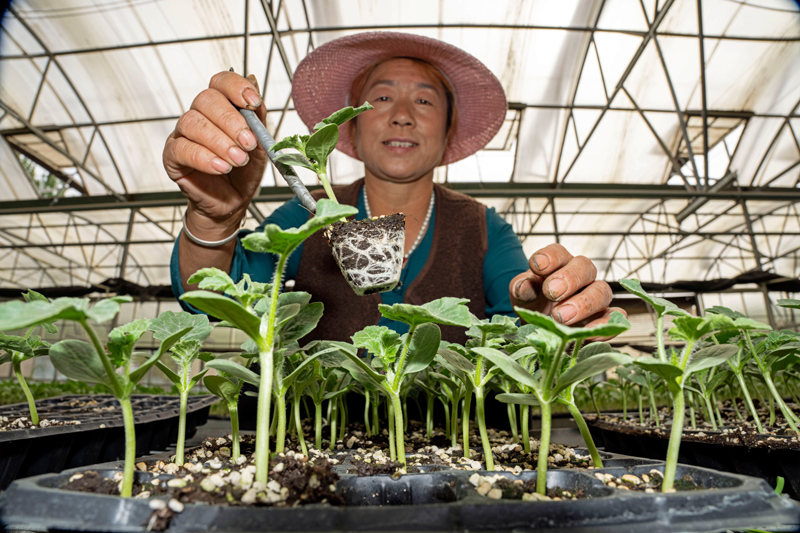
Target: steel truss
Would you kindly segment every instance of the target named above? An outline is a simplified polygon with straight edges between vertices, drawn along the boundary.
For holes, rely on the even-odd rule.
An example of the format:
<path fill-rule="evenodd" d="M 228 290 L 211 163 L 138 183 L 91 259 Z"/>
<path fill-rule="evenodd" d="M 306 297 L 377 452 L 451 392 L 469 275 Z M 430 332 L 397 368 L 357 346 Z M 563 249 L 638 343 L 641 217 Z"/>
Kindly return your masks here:
<path fill-rule="evenodd" d="M 588 24 L 583 26 L 507 25 L 494 26 L 440 24 L 418 25 L 312 27 L 305 0 L 259 1 L 269 32 L 251 32 L 249 0 L 245 0 L 244 33 L 57 51 L 49 50 L 26 20 L 12 6 L 6 14 L 24 27 L 42 48 L 43 53 L 0 56 L 0 60 L 45 60 L 31 109 L 21 111 L 0 100 L 0 114 L 14 118 L 22 126 L 5 128 L 0 133 L 13 149 L 35 161 L 83 196 L 76 198 L 0 203 L 0 249 L 9 250 L 16 259 L 0 264 L 0 281 L 8 286 L 55 283 L 54 270 L 66 275 L 71 285 L 94 285 L 111 276 L 102 259 L 117 257 L 113 274 L 144 285 L 151 281 L 132 246 L 171 246 L 181 227 L 183 197 L 177 193 L 130 194 L 104 136 L 104 130 L 115 125 L 177 120 L 177 115 L 152 116 L 123 121 L 96 121 L 62 64 L 61 57 L 205 41 L 230 41 L 242 43 L 244 72 L 251 72 L 249 44 L 252 37 L 272 36 L 261 86 L 265 91 L 275 67 L 282 69 L 291 81 L 292 71 L 284 43 L 296 35 L 309 34 L 308 50 L 314 49 L 315 37 L 326 32 L 348 30 L 408 30 L 426 28 L 490 28 L 524 30 L 556 29 L 585 36 L 566 106 L 514 102 L 509 105 L 512 124 L 502 150 L 520 150 L 520 116 L 527 109 L 555 109 L 563 112 L 555 170 L 547 183 L 506 183 L 452 183 L 453 188 L 481 198 L 506 198 L 499 212 L 509 220 L 525 245 L 582 236 L 601 236 L 608 241 L 607 251 L 591 256 L 607 279 L 629 276 L 642 276 L 661 281 L 667 279 L 666 264 L 671 261 L 693 259 L 707 262 L 706 278 L 718 277 L 725 271 L 775 268 L 781 260 L 794 259 L 793 272 L 779 272 L 796 278 L 800 246 L 794 246 L 800 236 L 799 193 L 797 180 L 792 187 L 776 188 L 773 183 L 798 168 L 800 157 L 774 176 L 763 175 L 782 135 L 791 134 L 800 155 L 800 139 L 791 119 L 799 118 L 800 100 L 788 115 L 720 112 L 707 107 L 705 47 L 709 41 L 798 42 L 800 37 L 782 36 L 744 37 L 704 34 L 702 0 L 696 0 L 698 32 L 680 33 L 658 30 L 676 0 L 665 0 L 651 18 L 642 0 L 638 3 L 647 22 L 647 31 L 611 30 L 597 27 L 606 0 L 596 0 Z M 607 112 L 629 112 L 643 120 L 671 165 L 665 174 L 679 177 L 681 186 L 663 184 L 639 187 L 577 183 L 569 175 Z M 751 184 L 735 183 L 732 188 L 715 192 L 709 170 L 709 122 L 720 116 L 740 119 L 745 132 L 753 119 L 776 118 L 783 122 L 760 160 Z M 701 109 L 682 109 L 660 42 L 666 37 L 687 37 L 697 41 L 697 56 L 686 60 L 699 62 Z M 62 75 L 78 100 L 88 121 L 36 126 L 31 121 L 47 79 L 55 71 Z M 673 107 L 666 109 L 642 108 L 625 83 L 649 45 L 654 47 L 670 91 Z M 641 42 L 614 88 L 607 85 L 594 36 L 606 33 L 639 37 Z M 578 105 L 575 100 L 587 61 L 597 58 L 606 103 L 602 105 Z M 629 215 L 629 226 L 599 231 L 566 229 L 563 221 L 573 214 Z M 639 199 L 650 203 L 637 212 L 572 209 L 559 204 L 566 199 Z M 576 132 L 574 111 L 593 110 L 600 111 L 584 140 L 577 139 L 577 153 L 567 157 L 565 146 L 570 127 Z M 288 187 L 264 187 L 249 212 L 258 224 L 272 205 L 291 197 Z M 676 138 L 662 138 L 647 116 L 657 112 L 676 115 L 680 128 Z M 710 203 L 679 223 L 675 219 L 676 200 L 690 200 L 705 197 Z M 88 211 L 128 210 L 127 224 L 96 222 Z M 82 153 L 72 153 L 65 140 L 65 132 L 91 130 Z M 104 176 L 95 171 L 94 149 L 107 152 L 116 175 Z M 299 25 L 287 18 L 285 2 L 300 1 L 305 16 Z M 282 108 L 268 110 L 279 117 L 273 134 L 278 134 L 292 103 L 288 99 Z M 702 131 L 693 139 L 687 123 L 690 117 L 701 117 Z M 77 170 L 77 176 L 69 175 L 46 154 L 53 154 Z M 104 189 L 106 196 L 87 196 L 89 181 Z M 626 96 L 634 108 L 612 106 L 618 93 Z M 94 230 L 96 239 L 75 241 L 69 230 L 81 235 Z M 775 202 L 767 209 L 751 214 L 753 202 Z M 45 221 L 41 215 L 63 213 L 61 222 Z M 150 228 L 147 239 L 133 230 L 136 225 Z M 22 215 L 29 215 L 28 227 L 10 219 Z M 64 255 L 66 250 L 79 248 L 81 256 Z M 153 210 L 166 208 L 172 213 L 169 217 Z M 685 161 L 678 156 L 681 148 L 689 154 Z M 32 235 L 32 229 L 42 230 L 44 237 Z M 39 144 L 19 140 L 33 136 Z M 166 268 L 166 257 L 155 266 Z M 736 155 L 736 148 L 728 156 L 731 162 Z M 3 39 L 11 37 L 3 28 Z M 703 156 L 699 166 L 695 156 Z"/>

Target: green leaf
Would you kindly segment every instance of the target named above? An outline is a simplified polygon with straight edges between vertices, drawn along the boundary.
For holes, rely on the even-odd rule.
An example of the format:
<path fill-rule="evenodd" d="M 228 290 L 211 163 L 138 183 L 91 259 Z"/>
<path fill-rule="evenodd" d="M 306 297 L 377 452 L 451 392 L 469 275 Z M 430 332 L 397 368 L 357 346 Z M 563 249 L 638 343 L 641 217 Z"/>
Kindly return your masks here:
<path fill-rule="evenodd" d="M 279 332 L 281 338 L 281 342 L 285 345 L 300 339 L 315 329 L 324 312 L 324 304 L 321 302 L 315 302 L 303 306 L 300 311 L 293 320 L 283 326 Z"/>
<path fill-rule="evenodd" d="M 506 403 L 526 405 L 538 407 L 542 404 L 534 394 L 514 393 L 503 393 L 497 395 L 496 399 L 501 402 Z"/>
<path fill-rule="evenodd" d="M 433 361 L 438 349 L 441 338 L 441 333 L 440 328 L 435 324 L 427 323 L 421 325 L 416 329 L 412 338 L 404 369 L 402 369 L 403 375 L 410 374 L 421 371 L 428 367 Z"/>
<path fill-rule="evenodd" d="M 594 376 L 613 367 L 628 363 L 632 359 L 628 355 L 616 352 L 595 355 L 579 362 L 562 374 L 557 379 L 556 385 L 552 392 L 552 397 L 555 398 L 560 393 L 572 385 Z"/>
<path fill-rule="evenodd" d="M 628 291 L 651 305 L 656 311 L 659 317 L 666 315 L 676 316 L 685 316 L 690 314 L 668 300 L 650 295 L 642 288 L 638 279 L 623 279 L 619 281 L 620 285 Z"/>
<path fill-rule="evenodd" d="M 734 355 L 738 352 L 738 347 L 730 345 L 714 345 L 699 350 L 691 355 L 689 362 L 683 373 L 687 376 L 693 373 L 701 370 L 719 365 Z"/>
<path fill-rule="evenodd" d="M 665 379 L 670 390 L 674 392 L 675 380 L 683 376 L 683 371 L 677 366 L 666 363 L 650 356 L 644 356 L 633 359 L 633 363 L 641 367 L 645 370 L 652 372 Z"/>
<path fill-rule="evenodd" d="M 690 342 L 697 342 L 706 335 L 720 331 L 733 330 L 736 326 L 731 318 L 724 315 L 711 313 L 704 317 L 688 316 L 679 317 L 674 320 L 672 328 L 669 331 L 669 335 L 673 338 L 681 339 Z"/>
<path fill-rule="evenodd" d="M 238 403 L 239 387 L 225 377 L 214 375 L 206 375 L 203 379 L 205 387 L 213 394 L 223 399 L 226 403 L 230 405 Z"/>
<path fill-rule="evenodd" d="M 255 341 L 260 338 L 260 319 L 239 303 L 225 296 L 216 293 L 200 290 L 186 292 L 181 296 L 181 300 L 212 316 L 229 321 Z"/>
<path fill-rule="evenodd" d="M 708 392 L 713 392 L 717 389 L 723 384 L 730 379 L 734 378 L 735 376 L 731 370 L 726 369 L 716 373 L 708 382 L 706 385 Z"/>
<path fill-rule="evenodd" d="M 68 339 L 54 344 L 50 349 L 50 358 L 54 367 L 68 378 L 91 383 L 97 383 L 105 385 L 112 390 L 117 390 L 111 380 L 118 380 L 116 376 L 112 377 L 107 374 L 99 355 L 91 344 L 80 340 Z"/>
<path fill-rule="evenodd" d="M 400 335 L 396 332 L 385 326 L 376 326 L 368 326 L 351 337 L 354 346 L 365 349 L 370 353 L 380 358 L 385 364 L 389 364 L 395 360 L 400 344 Z"/>
<path fill-rule="evenodd" d="M 172 345 L 171 351 L 172 357 L 178 364 L 181 369 L 190 369 L 193 363 L 199 356 L 201 347 L 201 343 L 197 340 L 194 339 L 188 340 L 184 338 Z"/>
<path fill-rule="evenodd" d="M 751 319 L 745 316 L 734 319 L 734 325 L 737 329 L 742 330 L 772 330 L 772 327 L 767 324 Z"/>
<path fill-rule="evenodd" d="M 85 319 L 89 303 L 88 299 L 68 298 L 59 298 L 51 302 L 35 301 L 27 303 L 15 300 L 0 304 L 0 331 L 10 331 L 25 328 L 43 323 L 61 319 L 70 320 L 80 320 Z"/>
<path fill-rule="evenodd" d="M 226 271 L 213 267 L 207 267 L 199 270 L 190 276 L 187 281 L 188 284 L 199 284 L 198 287 L 205 290 L 225 292 L 236 285 Z"/>
<path fill-rule="evenodd" d="M 569 340 L 575 340 L 593 337 L 610 337 L 615 336 L 625 331 L 630 328 L 630 324 L 625 317 L 621 313 L 616 311 L 612 313 L 607 323 L 590 328 L 575 328 L 563 325 L 559 323 L 552 317 L 538 312 L 528 310 L 521 307 L 515 307 L 515 311 L 524 321 L 542 328 L 547 331 L 554 334 L 564 341 Z"/>
<path fill-rule="evenodd" d="M 270 223 L 266 226 L 263 233 L 252 233 L 243 238 L 242 242 L 245 248 L 251 251 L 266 253 L 268 252 L 287 256 L 308 237 L 332 223 L 343 218 L 357 213 L 357 208 L 341 204 L 328 199 L 322 199 L 317 202 L 317 210 L 315 216 L 299 227 L 283 230 L 278 226 Z"/>
<path fill-rule="evenodd" d="M 149 323 L 149 319 L 138 319 L 131 322 L 115 328 L 109 332 L 107 347 L 111 355 L 112 364 L 116 367 L 120 367 L 126 364 L 130 361 L 132 352 L 135 344 L 147 330 Z"/>
<path fill-rule="evenodd" d="M 132 297 L 128 296 L 118 296 L 99 301 L 86 312 L 86 316 L 90 319 L 98 323 L 104 323 L 114 318 L 120 310 L 120 303 L 124 303 L 132 301 Z"/>
<path fill-rule="evenodd" d="M 525 386 L 532 388 L 539 397 L 541 391 L 537 379 L 518 363 L 505 354 L 493 348 L 474 348 L 473 351 L 483 356 L 501 369 L 501 371 L 512 379 Z"/>
<path fill-rule="evenodd" d="M 357 355 L 357 351 L 354 346 L 343 342 L 333 341 L 329 344 L 340 348 L 340 353 L 344 355 L 357 366 L 372 380 L 376 383 L 381 383 L 386 380 L 386 376 L 377 372 L 372 368 L 363 360 Z"/>
<path fill-rule="evenodd" d="M 200 372 L 190 379 L 187 390 L 191 390 L 206 374 L 206 373 L 211 369 L 207 368 Z"/>
<path fill-rule="evenodd" d="M 365 111 L 373 109 L 373 107 L 369 102 L 366 102 L 357 108 L 349 107 L 349 106 L 334 112 L 331 115 L 315 125 L 313 130 L 319 130 L 329 124 L 333 124 L 340 126 Z"/>
<path fill-rule="evenodd" d="M 303 152 L 306 143 L 310 135 L 302 135 L 296 134 L 287 137 L 277 142 L 272 146 L 271 151 L 276 152 L 283 149 L 291 148 Z"/>
<path fill-rule="evenodd" d="M 580 361 L 599 354 L 606 353 L 610 353 L 614 351 L 610 344 L 603 342 L 594 342 L 584 346 L 580 349 L 576 360 Z"/>
<path fill-rule="evenodd" d="M 0 350 L 6 350 L 8 353 L 8 358 L 7 360 L 0 358 L 0 365 L 11 360 L 11 352 L 18 352 L 28 357 L 33 357 L 34 353 L 33 348 L 26 340 L 24 337 L 18 336 L 6 335 L 0 332 Z"/>
<path fill-rule="evenodd" d="M 248 383 L 257 387 L 260 387 L 260 378 L 258 374 L 239 364 L 229 360 L 214 360 L 206 363 L 206 366 L 225 373 L 230 376 Z"/>
<path fill-rule="evenodd" d="M 776 301 L 778 305 L 785 308 L 800 309 L 800 300 L 794 299 L 780 299 Z"/>
<path fill-rule="evenodd" d="M 167 378 L 171 382 L 176 385 L 179 385 L 181 380 L 180 376 L 167 366 L 167 365 L 160 361 L 156 361 L 155 365 Z"/>
<path fill-rule="evenodd" d="M 705 312 L 708 313 L 720 314 L 726 316 L 734 320 L 738 318 L 747 317 L 743 313 L 733 310 L 727 307 L 721 306 L 715 306 L 706 309 Z"/>
<path fill-rule="evenodd" d="M 476 372 L 476 368 L 474 364 L 461 354 L 453 350 L 447 349 L 440 349 L 436 359 L 457 376 L 461 379 L 464 379 L 462 375 L 473 376 Z"/>
<path fill-rule="evenodd" d="M 467 332 L 467 336 L 479 339 L 486 335 L 487 339 L 491 336 L 499 336 L 512 335 L 518 330 L 517 319 L 504 315 L 495 315 L 490 319 L 484 319 L 480 320 L 473 318 L 472 326 Z"/>
<path fill-rule="evenodd" d="M 316 173 L 316 169 L 311 161 L 301 154 L 289 153 L 280 153 L 275 156 L 275 161 L 289 166 L 297 166 L 308 169 Z"/>
<path fill-rule="evenodd" d="M 156 318 L 151 321 L 148 329 L 153 332 L 153 337 L 158 340 L 163 340 L 169 337 L 176 332 L 187 328 L 191 328 L 189 332 L 184 336 L 182 340 L 196 340 L 202 343 L 210 334 L 213 328 L 206 315 L 199 315 L 183 312 L 164 311 Z"/>
<path fill-rule="evenodd" d="M 339 132 L 338 125 L 334 124 L 328 124 L 315 132 L 310 136 L 306 144 L 305 151 L 306 156 L 317 163 L 318 169 L 324 171 L 326 167 L 328 156 L 335 150 L 339 137 Z"/>
<path fill-rule="evenodd" d="M 424 323 L 437 323 L 435 324 L 469 327 L 472 321 L 469 310 L 465 304 L 470 300 L 461 298 L 444 297 L 418 306 L 409 304 L 379 305 L 379 310 L 385 318 L 402 322 L 414 327 Z"/>

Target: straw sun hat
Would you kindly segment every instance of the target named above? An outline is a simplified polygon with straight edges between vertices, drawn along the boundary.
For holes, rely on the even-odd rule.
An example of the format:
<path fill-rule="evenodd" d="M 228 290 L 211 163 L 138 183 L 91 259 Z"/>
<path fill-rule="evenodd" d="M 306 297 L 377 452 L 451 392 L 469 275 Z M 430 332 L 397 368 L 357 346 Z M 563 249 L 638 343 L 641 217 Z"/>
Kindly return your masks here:
<path fill-rule="evenodd" d="M 458 161 L 480 150 L 492 139 L 502 125 L 507 109 L 505 94 L 499 81 L 479 60 L 459 48 L 438 40 L 417 35 L 393 32 L 365 32 L 333 40 L 312 51 L 298 66 L 293 78 L 292 96 L 299 116 L 310 129 L 333 112 L 351 104 L 348 100 L 352 82 L 363 69 L 385 60 L 397 57 L 408 57 L 421 59 L 437 67 L 448 80 L 453 90 L 454 102 L 457 112 L 457 119 L 441 163 L 445 165 Z M 350 130 L 341 127 L 338 149 L 359 160 Z"/>

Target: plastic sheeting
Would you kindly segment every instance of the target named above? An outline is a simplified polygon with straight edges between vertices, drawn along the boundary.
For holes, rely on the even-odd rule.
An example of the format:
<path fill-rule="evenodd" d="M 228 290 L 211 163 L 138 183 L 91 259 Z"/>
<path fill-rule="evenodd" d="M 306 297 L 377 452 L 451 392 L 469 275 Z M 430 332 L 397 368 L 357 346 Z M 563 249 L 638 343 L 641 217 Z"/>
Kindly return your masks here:
<path fill-rule="evenodd" d="M 37 200 L 41 194 L 17 160 L 20 152 L 76 184 L 69 194 L 131 201 L 148 194 L 177 192 L 161 166 L 161 149 L 175 122 L 214 73 L 230 68 L 254 73 L 266 91 L 269 127 L 276 137 L 305 131 L 290 104 L 290 74 L 309 50 L 339 36 L 369 29 L 403 30 L 445 40 L 474 54 L 500 79 L 512 105 L 501 133 L 483 152 L 435 172 L 439 182 L 549 184 L 552 188 L 613 185 L 636 189 L 662 185 L 705 184 L 703 110 L 707 115 L 709 182 L 735 171 L 737 186 L 797 188 L 800 171 L 800 17 L 796 3 L 787 0 L 498 0 L 489 4 L 472 0 L 408 0 L 399 4 L 375 0 L 284 0 L 271 3 L 287 64 L 283 63 L 260 0 L 17 0 L 3 18 L 0 39 L 0 242 L 0 283 L 8 287 L 99 284 L 117 276 L 142 285 L 166 285 L 170 242 L 179 233 L 182 210 L 174 206 L 94 210 L 20 215 L 9 201 Z M 675 217 L 691 199 L 629 198 L 494 198 L 485 200 L 514 224 L 528 253 L 554 240 L 594 260 L 606 280 L 632 275 L 651 282 L 729 277 L 760 267 L 796 278 L 800 230 L 794 201 L 747 202 L 754 237 L 749 236 L 743 208 L 732 200 L 712 200 L 679 224 Z M 362 164 L 338 153 L 331 160 L 331 175 L 336 183 L 349 183 L 363 175 Z M 267 171 L 263 186 L 284 185 L 278 176 Z M 278 204 L 258 203 L 259 210 L 266 215 Z M 313 175 L 300 172 L 307 185 L 315 182 Z"/>

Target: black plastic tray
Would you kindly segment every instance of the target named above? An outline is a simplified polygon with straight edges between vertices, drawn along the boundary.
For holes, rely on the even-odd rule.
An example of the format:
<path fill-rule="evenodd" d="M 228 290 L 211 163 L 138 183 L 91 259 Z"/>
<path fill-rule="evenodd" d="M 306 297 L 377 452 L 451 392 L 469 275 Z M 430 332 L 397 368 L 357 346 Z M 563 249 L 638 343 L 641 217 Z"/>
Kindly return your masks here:
<path fill-rule="evenodd" d="M 122 416 L 117 400 L 110 395 L 68 395 L 36 401 L 40 419 L 79 420 L 81 424 L 75 425 L 0 432 L 0 490 L 5 489 L 15 479 L 116 460 L 124 456 L 125 442 Z M 165 450 L 177 441 L 178 422 L 180 402 L 178 397 L 162 395 L 133 395 L 132 402 L 136 428 L 137 456 Z M 213 395 L 191 396 L 188 401 L 186 427 L 187 439 L 194 434 L 197 427 L 206 423 L 210 406 L 219 399 Z M 29 416 L 28 405 L 24 403 L 0 407 L 0 415 L 12 417 Z"/>
<path fill-rule="evenodd" d="M 175 533 L 202 531 L 253 532 L 272 531 L 502 531 L 520 533 L 531 531 L 639 532 L 647 530 L 658 531 L 704 532 L 758 528 L 774 531 L 796 531 L 800 523 L 800 503 L 777 496 L 763 480 L 701 468 L 681 465 L 677 476 L 689 475 L 708 490 L 666 494 L 623 491 L 605 486 L 592 474 L 603 471 L 619 476 L 628 472 L 639 474 L 663 468 L 662 462 L 609 454 L 608 459 L 618 466 L 601 469 L 553 469 L 548 472 L 548 486 L 585 489 L 593 498 L 573 501 L 528 502 L 490 499 L 479 495 L 468 480 L 474 472 L 461 470 L 405 475 L 397 479 L 387 475 L 360 477 L 349 474 L 347 464 L 335 466 L 341 477 L 337 490 L 349 505 L 342 507 L 320 504 L 289 508 L 214 506 L 203 504 L 190 504 L 173 517 L 168 531 Z M 9 529 L 132 532 L 144 532 L 151 512 L 148 501 L 59 490 L 72 474 L 86 468 L 18 480 L 0 496 L 0 524 Z M 109 478 L 117 471 L 114 464 L 97 465 L 97 470 Z M 524 480 L 536 478 L 536 472 L 526 470 L 518 477 Z M 513 479 L 514 475 L 507 472 L 478 472 L 483 475 L 501 474 Z M 137 472 L 142 481 L 153 474 Z"/>
<path fill-rule="evenodd" d="M 785 481 L 784 492 L 795 499 L 800 500 L 800 450 L 784 449 L 770 449 L 758 447 L 749 447 L 743 444 L 722 444 L 692 441 L 683 439 L 679 453 L 679 462 L 718 470 L 762 478 L 771 486 L 775 486 L 777 477 L 783 477 Z M 626 433 L 615 429 L 614 424 L 587 419 L 587 424 L 597 445 L 603 447 L 606 451 L 653 459 L 665 458 L 668 446 L 668 428 L 665 436 Z M 721 432 L 704 430 L 705 435 L 713 435 Z M 684 430 L 684 434 L 698 432 L 691 430 Z"/>

